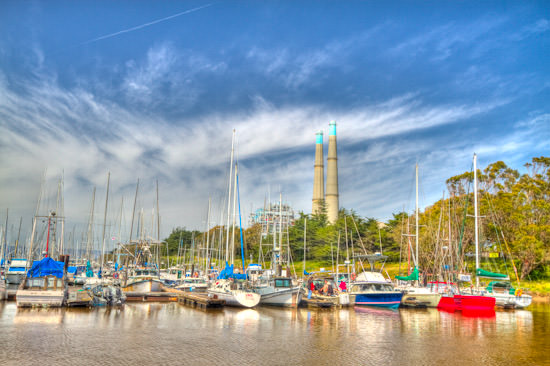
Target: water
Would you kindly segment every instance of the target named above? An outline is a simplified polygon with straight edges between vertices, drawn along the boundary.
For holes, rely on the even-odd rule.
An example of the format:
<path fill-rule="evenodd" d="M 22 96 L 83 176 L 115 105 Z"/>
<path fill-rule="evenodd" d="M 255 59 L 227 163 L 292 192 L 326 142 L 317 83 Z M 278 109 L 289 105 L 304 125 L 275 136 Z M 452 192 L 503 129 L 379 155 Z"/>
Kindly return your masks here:
<path fill-rule="evenodd" d="M 413 310 L 403 309 L 394 311 L 372 308 L 361 308 L 338 310 L 324 310 L 262 308 L 242 310 L 230 308 L 207 312 L 186 307 L 178 304 L 130 303 L 122 309 L 17 309 L 14 302 L 0 303 L 0 364 L 21 366 L 30 364 L 53 365 L 125 365 L 129 364 L 222 365 L 228 364 L 251 365 L 416 365 L 550 365 L 550 304 L 533 304 L 529 310 L 497 311 L 494 316 L 479 318 L 441 312 L 434 309 Z"/>

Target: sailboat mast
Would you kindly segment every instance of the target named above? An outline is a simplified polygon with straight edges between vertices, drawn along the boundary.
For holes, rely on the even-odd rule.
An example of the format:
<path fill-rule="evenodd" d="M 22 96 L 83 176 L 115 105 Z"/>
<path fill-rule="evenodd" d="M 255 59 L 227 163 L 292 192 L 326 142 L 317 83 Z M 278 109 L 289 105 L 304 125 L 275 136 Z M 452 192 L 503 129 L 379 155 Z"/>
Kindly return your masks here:
<path fill-rule="evenodd" d="M 105 235 L 106 223 L 106 219 L 108 204 L 109 189 L 110 179 L 110 172 L 108 172 L 108 179 L 107 183 L 106 200 L 105 205 L 104 218 L 102 236 L 102 246 L 101 259 L 101 263 L 100 270 L 103 271 L 104 269 L 104 263 L 105 243 Z"/>
<path fill-rule="evenodd" d="M 208 205 L 207 222 L 207 237 L 206 242 L 205 269 L 206 277 L 209 278 L 209 268 L 210 268 L 209 264 L 209 260 L 210 256 L 209 256 L 210 236 L 210 219 L 211 201 L 211 197 L 209 197 Z"/>
<path fill-rule="evenodd" d="M 304 220 L 304 245 L 303 264 L 303 274 L 305 274 L 306 266 L 306 244 L 307 226 L 307 217 L 305 217 Z"/>
<path fill-rule="evenodd" d="M 418 252 L 419 242 L 419 215 L 418 200 L 419 202 L 418 195 L 418 165 L 417 163 L 415 168 L 416 184 L 416 190 L 415 188 L 416 193 L 415 214 L 415 243 L 416 247 L 415 252 L 415 264 L 418 268 L 419 262 L 419 256 Z"/>
<path fill-rule="evenodd" d="M 233 129 L 232 142 L 230 162 L 230 169 L 228 189 L 228 197 L 227 216 L 226 237 L 225 260 L 227 263 L 229 260 L 229 232 L 230 219 L 231 197 L 231 191 L 233 175 L 233 170 L 232 172 L 233 167 L 234 147 L 235 133 L 235 129 Z"/>
<path fill-rule="evenodd" d="M 477 187 L 477 156 L 474 152 L 473 160 L 474 178 L 474 211 L 475 233 L 475 239 L 476 261 L 476 273 L 479 266 L 479 249 L 478 226 L 478 210 Z M 479 278 L 476 274 L 476 286 L 479 287 Z"/>

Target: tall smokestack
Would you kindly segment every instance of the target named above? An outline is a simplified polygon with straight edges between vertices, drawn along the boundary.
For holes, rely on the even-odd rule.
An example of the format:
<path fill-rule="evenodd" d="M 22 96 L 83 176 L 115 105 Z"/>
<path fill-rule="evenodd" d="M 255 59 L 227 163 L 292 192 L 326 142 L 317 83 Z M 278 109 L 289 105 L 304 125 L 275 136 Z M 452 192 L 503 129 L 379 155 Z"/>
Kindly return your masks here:
<path fill-rule="evenodd" d="M 327 218 L 330 223 L 334 223 L 338 220 L 339 205 L 338 182 L 337 153 L 336 128 L 336 122 L 332 120 L 329 124 L 329 137 L 327 161 L 327 180 L 325 200 L 327 209 Z"/>
<path fill-rule="evenodd" d="M 320 213 L 321 206 L 324 199 L 324 168 L 323 145 L 323 131 L 316 132 L 316 148 L 315 153 L 314 176 L 313 196 L 312 203 L 312 213 L 315 214 Z"/>

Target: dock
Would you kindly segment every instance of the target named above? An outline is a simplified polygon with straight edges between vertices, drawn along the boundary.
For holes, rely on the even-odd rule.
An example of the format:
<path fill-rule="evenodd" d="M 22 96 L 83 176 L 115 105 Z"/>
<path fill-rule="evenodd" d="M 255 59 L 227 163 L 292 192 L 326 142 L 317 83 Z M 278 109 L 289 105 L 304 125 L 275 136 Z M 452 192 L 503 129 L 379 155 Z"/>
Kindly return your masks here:
<path fill-rule="evenodd" d="M 174 302 L 178 301 L 178 297 L 176 294 L 168 292 L 125 292 L 126 298 L 126 302 L 137 302 L 135 301 L 144 302 Z"/>
<path fill-rule="evenodd" d="M 225 300 L 219 299 L 215 299 L 210 297 L 205 293 L 198 293 L 186 292 L 178 295 L 178 302 L 181 304 L 197 308 L 203 309 L 222 308 L 225 304 Z"/>

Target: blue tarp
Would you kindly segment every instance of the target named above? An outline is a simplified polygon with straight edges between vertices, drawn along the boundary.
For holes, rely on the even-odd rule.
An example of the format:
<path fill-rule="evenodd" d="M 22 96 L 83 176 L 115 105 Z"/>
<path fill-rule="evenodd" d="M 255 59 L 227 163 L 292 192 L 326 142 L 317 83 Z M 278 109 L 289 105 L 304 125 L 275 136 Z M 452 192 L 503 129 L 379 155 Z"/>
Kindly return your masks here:
<path fill-rule="evenodd" d="M 310 275 L 310 273 L 308 273 L 304 268 L 303 274 L 304 272 L 304 275 Z"/>
<path fill-rule="evenodd" d="M 226 261 L 226 266 L 219 274 L 217 278 L 218 279 L 227 279 L 231 278 L 239 280 L 246 280 L 248 275 L 244 274 L 237 274 L 233 272 L 234 268 L 233 264 L 229 266 Z"/>
<path fill-rule="evenodd" d="M 63 276 L 64 263 L 62 262 L 56 261 L 49 257 L 47 257 L 39 261 L 34 261 L 34 262 L 31 268 L 27 273 L 27 277 L 40 277 L 49 275 L 53 275 L 61 279 Z"/>
<path fill-rule="evenodd" d="M 75 266 L 68 266 L 67 272 L 72 274 L 76 274 L 77 270 L 77 267 Z"/>

